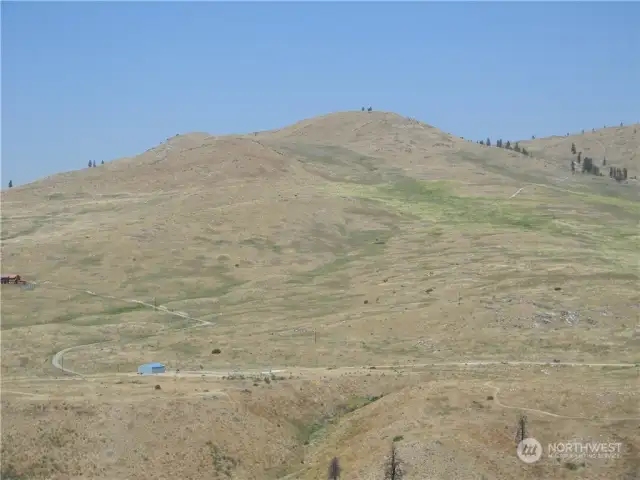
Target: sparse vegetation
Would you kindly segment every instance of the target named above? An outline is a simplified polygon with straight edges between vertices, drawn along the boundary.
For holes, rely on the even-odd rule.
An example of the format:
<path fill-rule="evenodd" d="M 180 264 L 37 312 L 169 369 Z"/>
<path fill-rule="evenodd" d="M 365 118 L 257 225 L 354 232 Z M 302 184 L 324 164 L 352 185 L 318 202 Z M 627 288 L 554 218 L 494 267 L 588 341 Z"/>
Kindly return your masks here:
<path fill-rule="evenodd" d="M 228 455 L 218 446 L 211 441 L 207 441 L 206 446 L 209 450 L 211 457 L 214 478 L 233 478 L 233 472 L 237 467 L 239 462 L 233 457 Z"/>
<path fill-rule="evenodd" d="M 590 179 L 601 160 L 620 181 L 635 173 L 633 127 L 581 137 L 504 141 L 495 136 L 495 149 L 483 148 L 408 119 L 368 109 L 332 115 L 273 132 L 192 141 L 182 134 L 167 163 L 153 149 L 122 168 L 118 161 L 91 173 L 93 190 L 52 177 L 45 192 L 3 191 L 3 266 L 40 283 L 34 293 L 2 287 L 3 479 L 17 472 L 30 480 L 110 476 L 138 478 L 322 478 L 335 455 L 344 478 L 384 478 L 392 463 L 380 459 L 380 441 L 394 443 L 397 463 L 417 478 L 550 478 L 570 474 L 562 462 L 542 462 L 529 470 L 504 453 L 504 436 L 533 427 L 536 438 L 571 438 L 579 416 L 583 435 L 610 436 L 612 426 L 625 444 L 640 447 L 632 422 L 611 422 L 601 416 L 603 401 L 611 418 L 637 417 L 637 400 L 629 389 L 637 372 L 627 367 L 605 369 L 562 366 L 566 363 L 636 362 L 633 331 L 638 278 L 632 253 L 637 250 L 637 183 Z M 626 461 L 588 465 L 593 478 L 624 478 L 633 465 Z M 165 377 L 127 376 L 151 357 L 167 364 Z M 560 417 L 537 416 L 532 427 L 509 415 L 519 407 L 541 410 Z M 85 376 L 64 375 L 50 364 L 53 356 L 67 347 L 62 365 Z M 567 176 L 569 160 L 574 170 L 579 150 L 583 175 Z M 534 366 L 509 364 L 510 360 L 548 362 Z M 474 459 L 471 473 L 459 458 Z M 475 365 L 474 359 L 493 361 L 492 365 Z"/>
<path fill-rule="evenodd" d="M 384 480 L 403 480 L 405 473 L 403 465 L 396 448 L 395 443 L 392 443 L 389 455 L 386 461 L 384 468 Z"/>
<path fill-rule="evenodd" d="M 28 480 L 24 475 L 18 473 L 14 466 L 10 463 L 6 463 L 6 458 L 3 458 L 3 460 L 0 472 L 0 478 L 3 480 Z"/>

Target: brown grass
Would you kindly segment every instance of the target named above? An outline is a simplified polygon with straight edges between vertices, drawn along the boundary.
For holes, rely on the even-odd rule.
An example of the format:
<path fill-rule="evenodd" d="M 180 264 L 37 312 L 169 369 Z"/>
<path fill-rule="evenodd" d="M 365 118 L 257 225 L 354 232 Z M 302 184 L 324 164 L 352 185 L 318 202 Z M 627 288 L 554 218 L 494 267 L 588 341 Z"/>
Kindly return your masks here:
<path fill-rule="evenodd" d="M 2 285 L 3 462 L 32 478 L 282 478 L 322 478 L 331 457 L 338 455 L 348 478 L 373 479 L 393 437 L 403 436 L 398 447 L 412 478 L 632 478 L 638 423 L 569 420 L 530 414 L 533 435 L 541 441 L 562 441 L 575 435 L 622 439 L 631 455 L 616 461 L 591 460 L 576 470 L 545 460 L 528 467 L 515 458 L 511 432 L 518 412 L 486 401 L 492 390 L 485 382 L 502 387 L 498 395 L 503 404 L 540 409 L 569 416 L 640 416 L 629 388 L 639 385 L 636 372 L 559 366 L 544 374 L 542 366 L 442 367 L 414 374 L 346 367 L 475 360 L 639 363 L 638 308 L 639 184 L 569 173 L 571 141 L 585 152 L 604 144 L 608 161 L 629 168 L 629 176 L 637 175 L 639 137 L 633 126 L 520 143 L 535 154 L 534 158 L 461 140 L 427 125 L 389 113 L 344 112 L 311 119 L 280 130 L 242 136 L 214 137 L 199 133 L 175 137 L 137 157 L 56 176 L 2 193 L 2 269 L 39 283 L 33 292 Z M 195 376 L 135 379 L 127 374 L 146 361 L 159 361 Z M 282 369 L 285 380 L 221 380 L 215 371 Z M 84 380 L 63 378 L 49 363 L 56 351 L 79 345 L 64 355 L 64 366 L 87 375 Z M 213 323 L 212 327 L 130 302 L 136 299 Z M 386 393 L 373 403 L 365 399 Z"/>

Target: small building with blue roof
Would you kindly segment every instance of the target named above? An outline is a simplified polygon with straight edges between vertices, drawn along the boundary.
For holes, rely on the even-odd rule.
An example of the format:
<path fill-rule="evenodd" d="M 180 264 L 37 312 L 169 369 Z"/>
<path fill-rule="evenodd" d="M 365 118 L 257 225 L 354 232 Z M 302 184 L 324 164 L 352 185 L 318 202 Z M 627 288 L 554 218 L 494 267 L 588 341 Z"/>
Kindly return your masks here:
<path fill-rule="evenodd" d="M 138 374 L 146 375 L 151 374 L 165 373 L 166 369 L 164 364 L 159 363 L 147 363 L 149 364 L 144 364 L 138 367 Z"/>

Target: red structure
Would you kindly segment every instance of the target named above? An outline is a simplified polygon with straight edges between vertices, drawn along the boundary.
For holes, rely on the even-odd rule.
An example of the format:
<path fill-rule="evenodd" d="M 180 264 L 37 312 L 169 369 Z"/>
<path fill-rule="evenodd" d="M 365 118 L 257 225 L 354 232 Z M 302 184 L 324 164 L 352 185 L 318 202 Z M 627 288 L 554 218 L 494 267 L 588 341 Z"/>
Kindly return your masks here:
<path fill-rule="evenodd" d="M 2 275 L 1 278 L 1 284 L 24 284 L 27 282 L 23 280 L 22 280 L 20 276 L 20 275 L 15 274 L 11 274 L 9 275 Z"/>

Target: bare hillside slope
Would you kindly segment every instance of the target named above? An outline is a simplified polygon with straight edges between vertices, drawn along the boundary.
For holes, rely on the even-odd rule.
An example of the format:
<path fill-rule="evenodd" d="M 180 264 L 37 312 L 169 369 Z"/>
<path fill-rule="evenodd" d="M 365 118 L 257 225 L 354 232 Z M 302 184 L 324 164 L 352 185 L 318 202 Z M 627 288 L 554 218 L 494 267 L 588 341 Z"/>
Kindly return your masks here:
<path fill-rule="evenodd" d="M 638 326 L 640 191 L 636 181 L 638 138 L 634 126 L 522 143 L 533 155 L 471 143 L 427 124 L 386 112 L 341 112 L 305 120 L 282 129 L 245 135 L 212 136 L 205 133 L 179 135 L 139 155 L 2 191 L 2 270 L 35 283 L 35 290 L 2 284 L 2 477 L 61 480 L 71 478 L 324 479 L 329 458 L 341 456 L 345 478 L 378 479 L 391 442 L 397 443 L 410 479 L 633 478 L 639 466 L 637 379 L 633 364 L 640 362 Z M 514 454 L 516 416 L 526 410 L 532 434 L 542 442 L 605 437 L 624 444 L 624 454 L 615 462 L 544 459 L 535 465 L 523 465 Z M 570 172 L 571 142 L 584 154 L 602 148 L 610 162 L 628 165 L 628 181 Z M 168 374 L 137 378 L 137 366 L 152 361 L 167 365 Z"/>
<path fill-rule="evenodd" d="M 561 162 L 571 158 L 571 145 L 575 144 L 576 152 L 582 152 L 583 156 L 592 157 L 599 166 L 605 158 L 609 166 L 625 167 L 637 173 L 640 168 L 640 123 L 626 126 L 597 129 L 592 131 L 588 130 L 581 134 L 565 136 L 557 136 L 532 140 L 523 141 L 519 143 L 535 154 L 547 157 Z"/>

